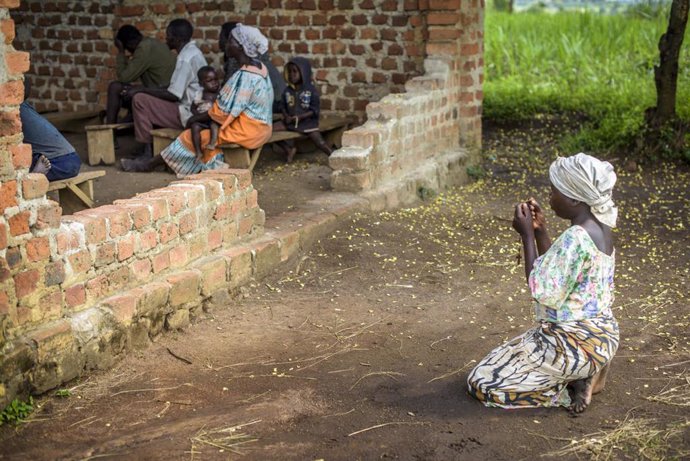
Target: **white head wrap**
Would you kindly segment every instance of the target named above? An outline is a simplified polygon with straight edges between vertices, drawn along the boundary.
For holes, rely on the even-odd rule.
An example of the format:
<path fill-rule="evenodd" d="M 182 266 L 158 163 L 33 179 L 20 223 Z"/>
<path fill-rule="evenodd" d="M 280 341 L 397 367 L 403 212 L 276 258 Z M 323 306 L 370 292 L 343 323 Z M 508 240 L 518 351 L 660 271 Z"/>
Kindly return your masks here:
<path fill-rule="evenodd" d="M 608 162 L 601 161 L 582 152 L 570 157 L 559 157 L 551 164 L 549 172 L 551 183 L 562 193 L 568 197 L 585 203 L 590 206 L 592 214 L 602 223 L 612 228 L 616 226 L 617 210 L 612 199 L 612 190 L 617 178 L 612 165 Z"/>
<path fill-rule="evenodd" d="M 238 23 L 235 28 L 232 29 L 231 33 L 232 35 L 242 47 L 247 57 L 256 58 L 268 51 L 268 39 L 256 28 Z"/>

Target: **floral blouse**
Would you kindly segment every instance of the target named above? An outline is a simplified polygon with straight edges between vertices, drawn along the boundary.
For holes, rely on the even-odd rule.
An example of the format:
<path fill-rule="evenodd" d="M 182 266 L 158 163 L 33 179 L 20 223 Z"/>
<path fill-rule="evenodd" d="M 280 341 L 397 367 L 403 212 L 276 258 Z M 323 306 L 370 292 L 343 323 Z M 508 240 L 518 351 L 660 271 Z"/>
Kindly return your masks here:
<path fill-rule="evenodd" d="M 563 322 L 574 321 L 597 317 L 613 317 L 611 308 L 614 298 L 614 287 L 615 251 L 609 256 L 598 249 L 585 229 L 576 225 L 569 228 L 556 239 L 548 251 L 536 259 L 529 277 L 529 284 L 534 301 L 536 319 L 554 322 Z"/>

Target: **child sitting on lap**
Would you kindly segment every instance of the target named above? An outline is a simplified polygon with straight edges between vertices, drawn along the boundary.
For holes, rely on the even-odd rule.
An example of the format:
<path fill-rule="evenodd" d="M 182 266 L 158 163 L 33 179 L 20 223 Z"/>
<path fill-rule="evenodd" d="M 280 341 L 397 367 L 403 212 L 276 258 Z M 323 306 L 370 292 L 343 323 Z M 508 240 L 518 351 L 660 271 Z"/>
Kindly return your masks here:
<path fill-rule="evenodd" d="M 325 141 L 319 131 L 319 123 L 320 101 L 318 92 L 312 82 L 312 71 L 310 63 L 306 58 L 296 57 L 287 63 L 284 70 L 285 79 L 288 84 L 282 95 L 281 109 L 283 120 L 274 124 L 273 131 L 280 131 L 287 130 L 302 133 L 308 136 L 318 148 L 328 155 L 332 154 L 332 149 Z M 285 141 L 278 143 L 282 148 L 287 150 L 287 159 L 288 163 L 292 161 L 297 150 L 294 144 Z"/>
<path fill-rule="evenodd" d="M 193 114 L 208 112 L 212 106 L 219 92 L 220 86 L 220 82 L 217 74 L 214 68 L 210 66 L 202 66 L 198 72 L 198 78 L 203 90 L 199 97 L 193 104 L 191 109 Z M 190 127 L 192 135 L 192 139 L 197 157 L 201 158 L 203 154 L 203 150 L 201 146 L 201 136 L 200 134 L 203 129 L 210 129 L 211 133 L 210 140 L 205 149 L 215 149 L 217 142 L 219 125 L 211 120 L 209 124 L 201 123 L 192 123 Z"/>

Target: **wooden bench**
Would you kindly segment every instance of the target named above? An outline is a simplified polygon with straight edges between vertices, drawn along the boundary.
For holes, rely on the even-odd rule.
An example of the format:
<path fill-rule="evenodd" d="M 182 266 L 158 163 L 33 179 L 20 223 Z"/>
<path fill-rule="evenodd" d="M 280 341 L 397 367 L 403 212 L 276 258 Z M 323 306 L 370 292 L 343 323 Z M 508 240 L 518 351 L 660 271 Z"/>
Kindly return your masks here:
<path fill-rule="evenodd" d="M 236 144 L 224 144 L 217 146 L 222 150 L 225 162 L 232 168 L 240 168 L 253 170 L 259 158 L 263 146 L 255 149 L 249 149 Z M 343 134 L 349 127 L 352 122 L 351 117 L 335 116 L 325 116 L 319 120 L 319 130 L 330 145 L 339 145 Z M 152 130 L 154 155 L 159 155 L 161 151 L 171 144 L 180 134 L 181 130 L 165 128 Z M 281 141 L 307 139 L 307 136 L 301 133 L 289 131 L 275 131 L 265 145 Z"/>
<path fill-rule="evenodd" d="M 96 170 L 83 172 L 76 176 L 71 178 L 49 182 L 48 191 L 58 191 L 59 202 L 63 210 L 63 214 L 71 214 L 86 207 L 93 208 L 94 206 L 93 180 L 106 174 L 105 170 Z"/>
<path fill-rule="evenodd" d="M 85 127 L 87 136 L 88 162 L 91 166 L 100 164 L 102 162 L 107 165 L 111 165 L 115 163 L 114 130 L 129 128 L 133 127 L 133 123 L 116 123 L 112 124 L 89 125 Z"/>
<path fill-rule="evenodd" d="M 83 111 L 64 112 L 60 111 L 41 113 L 42 116 L 52 124 L 60 131 L 75 132 L 83 132 L 85 125 L 98 122 L 100 110 L 85 110 Z"/>

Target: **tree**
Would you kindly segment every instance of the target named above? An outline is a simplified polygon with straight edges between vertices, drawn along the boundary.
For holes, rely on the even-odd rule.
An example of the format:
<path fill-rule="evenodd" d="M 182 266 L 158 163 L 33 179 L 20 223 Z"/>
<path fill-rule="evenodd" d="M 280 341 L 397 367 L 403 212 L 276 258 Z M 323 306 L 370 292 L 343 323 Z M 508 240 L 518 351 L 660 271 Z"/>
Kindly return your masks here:
<path fill-rule="evenodd" d="M 684 141 L 687 124 L 677 119 L 676 112 L 676 95 L 680 52 L 688 19 L 688 12 L 690 8 L 690 0 L 673 0 L 670 12 L 668 28 L 659 40 L 660 64 L 654 67 L 654 74 L 657 97 L 657 103 L 655 107 L 648 108 L 645 115 L 646 121 L 645 147 L 647 151 L 656 154 L 662 149 L 678 150 L 683 148 Z"/>

